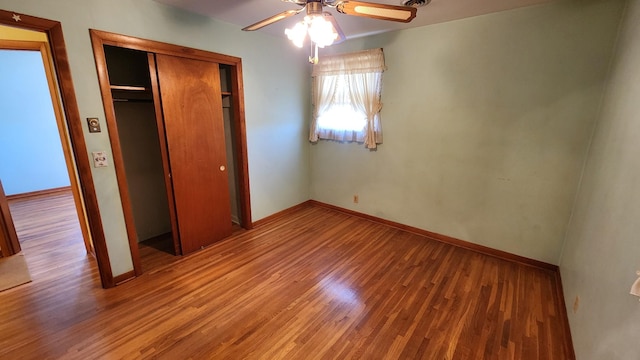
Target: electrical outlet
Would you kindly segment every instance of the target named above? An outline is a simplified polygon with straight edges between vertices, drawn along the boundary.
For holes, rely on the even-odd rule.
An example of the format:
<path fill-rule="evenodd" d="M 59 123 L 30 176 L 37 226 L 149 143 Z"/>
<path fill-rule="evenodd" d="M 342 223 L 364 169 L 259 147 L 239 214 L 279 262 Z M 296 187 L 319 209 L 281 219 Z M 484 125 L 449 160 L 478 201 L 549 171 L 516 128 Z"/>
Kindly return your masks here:
<path fill-rule="evenodd" d="M 353 197 L 353 201 L 355 204 L 359 203 L 359 197 L 358 195 L 354 195 Z"/>
<path fill-rule="evenodd" d="M 99 167 L 104 167 L 108 166 L 108 162 L 106 152 L 104 151 L 95 151 L 97 152 L 92 152 L 94 167 L 98 168 Z"/>
<path fill-rule="evenodd" d="M 574 315 L 578 311 L 580 303 L 580 297 L 578 296 L 576 296 L 574 302 L 573 307 L 573 311 Z"/>

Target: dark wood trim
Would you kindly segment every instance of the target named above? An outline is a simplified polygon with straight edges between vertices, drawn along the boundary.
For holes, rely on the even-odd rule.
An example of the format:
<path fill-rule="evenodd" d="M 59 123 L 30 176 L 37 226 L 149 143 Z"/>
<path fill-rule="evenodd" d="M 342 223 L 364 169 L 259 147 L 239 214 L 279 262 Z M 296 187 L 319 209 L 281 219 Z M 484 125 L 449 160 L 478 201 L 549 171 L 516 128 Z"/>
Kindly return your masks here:
<path fill-rule="evenodd" d="M 60 187 L 54 188 L 35 191 L 31 192 L 8 195 L 7 198 L 9 200 L 23 199 L 28 198 L 32 198 L 42 196 L 53 195 L 57 194 L 71 191 L 71 186 L 66 186 L 64 187 Z"/>
<path fill-rule="evenodd" d="M 168 203 L 172 232 L 172 237 L 174 245 L 174 255 L 182 255 L 182 248 L 180 240 L 175 204 L 174 197 L 169 158 L 167 140 L 165 136 L 165 130 L 163 110 L 161 104 L 160 92 L 155 60 L 155 55 L 149 52 L 148 57 L 152 96 L 155 110 L 156 122 L 164 173 L 164 179 L 167 196 L 169 200 Z"/>
<path fill-rule="evenodd" d="M 19 50 L 28 50 L 41 51 L 42 47 L 47 46 L 46 42 L 35 41 L 31 41 L 13 40 L 0 39 L 0 48 L 4 49 Z"/>
<path fill-rule="evenodd" d="M 432 239 L 463 248 L 471 250 L 487 255 L 517 263 L 557 272 L 559 266 L 528 258 L 466 241 L 418 228 L 388 220 L 347 209 L 313 200 L 308 200 L 309 204 L 325 207 L 351 215 L 396 228 L 409 232 L 427 237 Z"/>
<path fill-rule="evenodd" d="M 0 10 L 0 24 L 3 24 L 15 27 L 31 30 L 48 33 L 55 24 L 59 24 L 59 22 L 37 17 L 31 16 L 25 14 L 14 12 L 6 10 Z M 19 20 L 14 19 L 14 15 L 19 16 Z"/>
<path fill-rule="evenodd" d="M 563 324 L 563 339 L 562 343 L 566 345 L 565 354 L 566 359 L 575 360 L 576 358 L 569 322 L 563 288 L 561 276 L 559 269 L 555 273 L 555 283 L 556 287 L 555 289 L 557 300 L 558 306 L 561 306 L 558 310 L 559 314 L 558 315 L 561 320 Z"/>
<path fill-rule="evenodd" d="M 137 50 L 181 57 L 212 62 L 234 66 L 240 62 L 240 58 L 182 46 L 124 35 L 94 29 L 90 29 L 90 33 L 100 39 L 104 45 L 108 45 Z"/>
<path fill-rule="evenodd" d="M 242 64 L 241 59 L 237 59 L 232 72 L 231 86 L 234 121 L 234 142 L 236 146 L 237 171 L 239 188 L 241 217 L 240 221 L 242 227 L 249 230 L 253 228 L 253 224 L 251 216 L 250 188 L 249 179 L 247 147 L 244 96 Z"/>
<path fill-rule="evenodd" d="M 7 198 L 3 188 L 1 178 L 0 180 L 0 258 L 14 255 L 20 252 L 21 248 L 15 227 L 11 214 Z"/>
<path fill-rule="evenodd" d="M 59 22 L 7 11 L 0 10 L 0 24 L 8 25 L 26 29 L 45 32 L 48 37 L 58 83 L 63 108 L 69 132 L 70 141 L 74 156 L 91 235 L 96 252 L 96 256 L 103 288 L 114 287 L 113 277 L 96 194 L 90 164 L 89 157 L 83 133 L 83 122 L 80 116 L 64 39 L 62 27 Z M 20 16 L 20 21 L 15 21 L 14 15 Z"/>
<path fill-rule="evenodd" d="M 306 201 L 292 207 L 283 210 L 278 212 L 256 221 L 252 224 L 254 229 L 265 225 L 286 216 L 313 205 L 319 205 L 322 203 L 316 203 L 311 200 Z"/>
<path fill-rule="evenodd" d="M 130 271 L 114 277 L 114 282 L 116 286 L 133 279 L 136 278 L 136 274 L 135 270 L 131 270 L 133 271 Z"/>
<path fill-rule="evenodd" d="M 131 256 L 134 269 L 134 273 L 138 276 L 142 274 L 142 268 L 138 250 L 136 229 L 126 176 L 122 150 L 118 130 L 117 123 L 107 68 L 106 59 L 102 40 L 91 32 L 90 34 L 102 98 L 111 149 L 116 176 L 123 212 Z"/>

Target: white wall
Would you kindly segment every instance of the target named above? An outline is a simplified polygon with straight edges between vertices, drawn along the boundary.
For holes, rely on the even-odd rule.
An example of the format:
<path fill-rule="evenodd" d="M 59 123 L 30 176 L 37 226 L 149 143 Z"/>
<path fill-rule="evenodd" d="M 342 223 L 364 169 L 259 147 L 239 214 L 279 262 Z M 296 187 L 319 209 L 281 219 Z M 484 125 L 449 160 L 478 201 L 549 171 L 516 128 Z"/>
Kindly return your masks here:
<path fill-rule="evenodd" d="M 255 220 L 307 200 L 309 192 L 308 147 L 305 139 L 309 83 L 304 56 L 301 60 L 282 39 L 242 31 L 237 27 L 215 21 L 209 18 L 188 13 L 148 0 L 62 0 L 52 1 L 30 0 L 0 0 L 0 8 L 59 21 L 62 23 L 81 118 L 96 116 L 105 119 L 88 29 L 92 28 L 176 44 L 241 57 L 243 65 L 252 214 Z M 132 266 L 114 167 L 92 169 L 114 277 L 130 271 Z M 90 134 L 85 129 L 88 152 L 106 150 L 111 158 L 108 133 Z"/>
<path fill-rule="evenodd" d="M 557 265 L 589 139 L 596 117 L 622 5 L 622 1 L 563 1 L 359 39 L 322 51 L 326 53 L 383 47 L 388 68 L 384 75 L 382 122 L 385 142 L 373 153 L 358 145 L 322 141 L 311 147 L 311 198 L 320 201 Z M 359 204 L 352 204 L 353 194 L 359 194 Z"/>
<path fill-rule="evenodd" d="M 640 268 L 640 29 L 640 0 L 629 0 L 625 14 L 601 115 L 597 125 L 561 261 L 561 271 L 565 296 L 574 344 L 578 359 L 640 359 L 640 304 L 637 298 L 628 294 L 631 286 L 636 278 L 635 271 Z M 571 310 L 576 296 L 580 296 L 580 305 L 576 313 Z"/>

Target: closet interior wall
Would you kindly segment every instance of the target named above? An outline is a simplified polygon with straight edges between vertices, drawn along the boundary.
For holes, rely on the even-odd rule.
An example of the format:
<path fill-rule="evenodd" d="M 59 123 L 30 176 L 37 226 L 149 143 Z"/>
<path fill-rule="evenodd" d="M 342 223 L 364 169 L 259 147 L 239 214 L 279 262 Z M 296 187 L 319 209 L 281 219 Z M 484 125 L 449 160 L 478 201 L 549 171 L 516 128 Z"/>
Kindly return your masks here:
<path fill-rule="evenodd" d="M 233 132 L 235 124 L 232 103 L 232 97 L 230 83 L 231 70 L 229 66 L 225 65 L 220 65 L 220 73 L 222 96 L 225 142 L 228 170 L 231 213 L 232 222 L 237 225 L 241 225 L 240 204 L 240 200 L 238 191 L 239 185 L 239 178 L 238 174 L 236 152 L 235 150 L 237 146 Z"/>
<path fill-rule="evenodd" d="M 105 46 L 105 55 L 111 88 L 118 133 L 125 170 L 126 179 L 135 226 L 137 242 L 159 237 L 163 237 L 171 241 L 171 222 L 158 132 L 157 128 L 155 108 L 151 91 L 151 82 L 149 72 L 148 56 L 146 52 L 111 46 Z"/>

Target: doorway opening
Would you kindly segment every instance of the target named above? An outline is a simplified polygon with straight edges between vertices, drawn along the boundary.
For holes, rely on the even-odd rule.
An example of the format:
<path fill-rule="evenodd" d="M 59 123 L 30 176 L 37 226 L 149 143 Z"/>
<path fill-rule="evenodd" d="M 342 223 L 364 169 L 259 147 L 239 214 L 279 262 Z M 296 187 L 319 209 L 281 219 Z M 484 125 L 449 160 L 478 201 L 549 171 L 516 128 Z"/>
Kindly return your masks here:
<path fill-rule="evenodd" d="M 16 232 L 16 247 L 3 249 L 2 256 L 10 256 L 22 250 L 32 276 L 46 276 L 51 268 L 56 268 L 69 262 L 71 254 L 82 257 L 87 253 L 94 254 L 72 154 L 68 140 L 68 132 L 65 123 L 46 35 L 40 32 L 8 27 L 0 25 L 0 108 L 3 116 L 0 120 L 0 180 L 3 184 L 5 199 L 4 215 L 13 225 L 10 230 Z"/>
<path fill-rule="evenodd" d="M 70 179 L 75 211 L 79 218 L 85 244 L 86 250 L 95 254 L 102 287 L 107 288 L 115 286 L 115 282 L 110 263 L 92 174 L 85 140 L 82 122 L 80 117 L 63 34 L 60 22 L 8 11 L 0 10 L 0 25 L 4 25 L 13 31 L 19 31 L 28 30 L 30 34 L 45 35 L 46 43 L 41 41 L 40 51 L 49 53 L 47 59 L 43 59 L 44 66 L 49 68 L 51 76 L 49 84 L 53 105 L 59 120 L 58 126 Z M 33 43 L 22 39 L 8 41 L 21 45 Z M 0 218 L 5 219 L 9 211 L 3 211 Z M 7 228 L 2 220 L 3 231 Z"/>

